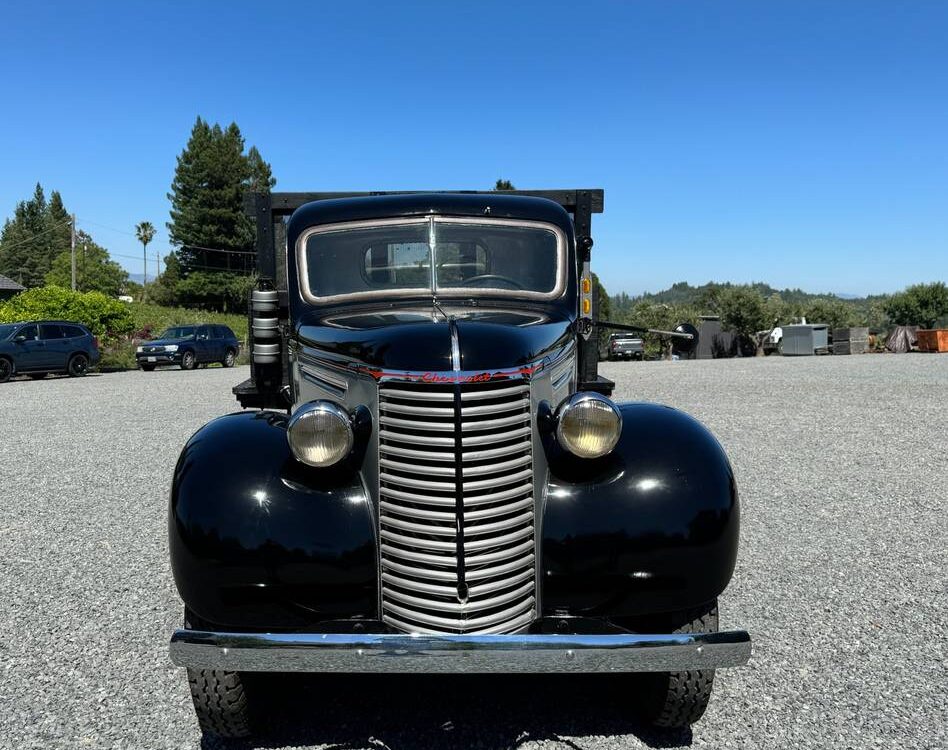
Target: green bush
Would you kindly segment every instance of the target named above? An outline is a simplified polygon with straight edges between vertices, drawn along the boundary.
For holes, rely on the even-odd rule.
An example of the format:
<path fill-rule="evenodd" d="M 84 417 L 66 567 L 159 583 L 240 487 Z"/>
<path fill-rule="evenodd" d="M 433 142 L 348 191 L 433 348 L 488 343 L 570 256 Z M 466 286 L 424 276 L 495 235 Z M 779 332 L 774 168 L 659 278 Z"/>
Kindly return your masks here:
<path fill-rule="evenodd" d="M 26 290 L 0 305 L 0 322 L 15 322 L 25 320 L 45 319 L 66 320 L 82 323 L 98 336 L 110 335 L 115 336 L 126 335 L 133 331 L 135 323 L 125 303 L 98 292 L 76 292 L 56 286 L 48 286 Z"/>
<path fill-rule="evenodd" d="M 137 361 L 135 356 L 136 348 L 134 341 L 124 338 L 118 339 L 110 338 L 100 343 L 100 352 L 101 356 L 99 368 L 103 370 L 121 370 L 137 368 Z"/>
<path fill-rule="evenodd" d="M 918 325 L 924 328 L 931 328 L 944 316 L 948 315 L 948 287 L 943 281 L 929 284 L 917 284 L 891 296 L 883 304 L 883 308 L 893 323 L 897 325 Z"/>
<path fill-rule="evenodd" d="M 247 341 L 248 321 L 246 315 L 219 313 L 179 307 L 168 307 L 155 304 L 134 302 L 126 305 L 134 322 L 133 331 L 145 334 L 150 338 L 156 337 L 170 326 L 207 323 L 226 325 L 231 328 L 244 347 Z"/>

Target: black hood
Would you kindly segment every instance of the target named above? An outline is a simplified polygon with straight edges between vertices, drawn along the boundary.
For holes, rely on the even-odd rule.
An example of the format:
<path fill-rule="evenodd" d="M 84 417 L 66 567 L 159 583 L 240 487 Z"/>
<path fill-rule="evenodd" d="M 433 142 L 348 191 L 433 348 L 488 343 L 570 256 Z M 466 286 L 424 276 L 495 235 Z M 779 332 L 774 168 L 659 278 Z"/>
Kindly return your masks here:
<path fill-rule="evenodd" d="M 444 315 L 429 306 L 363 312 L 304 319 L 298 329 L 301 344 L 393 375 L 402 371 L 452 371 L 452 347 L 450 325 Z M 557 311 L 516 310 L 504 308 L 476 309 L 451 307 L 444 311 L 456 321 L 462 371 L 494 371 L 530 364 L 565 345 L 573 334 L 573 320 Z"/>

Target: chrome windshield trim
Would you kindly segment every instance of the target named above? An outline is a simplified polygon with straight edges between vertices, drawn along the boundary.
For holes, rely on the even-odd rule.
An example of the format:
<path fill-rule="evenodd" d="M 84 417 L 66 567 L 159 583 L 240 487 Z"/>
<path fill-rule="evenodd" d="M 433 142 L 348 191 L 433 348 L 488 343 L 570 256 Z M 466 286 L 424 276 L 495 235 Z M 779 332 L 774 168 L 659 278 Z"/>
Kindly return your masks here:
<path fill-rule="evenodd" d="M 340 634 L 329 633 L 255 634 L 177 630 L 170 641 L 170 658 L 176 666 L 237 671 L 415 673 L 537 673 L 560 672 L 588 673 L 672 671 L 734 667 L 746 664 L 751 654 L 751 639 L 745 631 L 685 634 L 543 635 L 531 634 L 493 635 Z"/>
<path fill-rule="evenodd" d="M 399 219 L 376 219 L 320 225 L 312 227 L 302 232 L 297 240 L 295 251 L 298 273 L 298 287 L 300 295 L 310 304 L 335 304 L 345 302 L 435 296 L 439 298 L 466 297 L 486 297 L 549 301 L 557 299 L 565 293 L 567 282 L 567 239 L 563 230 L 554 224 L 538 221 L 481 217 L 453 217 L 433 215 L 422 217 L 411 217 Z M 432 280 L 428 288 L 419 287 L 375 290 L 320 296 L 314 294 L 309 285 L 308 260 L 306 245 L 311 236 L 318 234 L 377 227 L 422 224 L 426 223 L 433 228 L 437 223 L 454 224 L 483 224 L 540 229 L 553 233 L 556 239 L 557 268 L 554 288 L 548 292 L 496 289 L 481 287 L 438 287 L 435 283 L 435 267 L 431 268 Z"/>

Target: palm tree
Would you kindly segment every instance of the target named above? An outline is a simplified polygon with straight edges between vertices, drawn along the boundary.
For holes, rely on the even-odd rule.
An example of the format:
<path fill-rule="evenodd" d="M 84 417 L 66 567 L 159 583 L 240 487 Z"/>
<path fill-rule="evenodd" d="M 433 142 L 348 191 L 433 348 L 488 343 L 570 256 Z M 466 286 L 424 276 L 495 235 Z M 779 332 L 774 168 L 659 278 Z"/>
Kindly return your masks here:
<path fill-rule="evenodd" d="M 136 233 L 137 239 L 143 244 L 143 272 L 144 270 L 143 279 L 142 298 L 144 301 L 145 293 L 145 287 L 147 284 L 147 246 L 153 239 L 156 231 L 153 225 L 147 221 L 143 221 L 136 225 Z"/>

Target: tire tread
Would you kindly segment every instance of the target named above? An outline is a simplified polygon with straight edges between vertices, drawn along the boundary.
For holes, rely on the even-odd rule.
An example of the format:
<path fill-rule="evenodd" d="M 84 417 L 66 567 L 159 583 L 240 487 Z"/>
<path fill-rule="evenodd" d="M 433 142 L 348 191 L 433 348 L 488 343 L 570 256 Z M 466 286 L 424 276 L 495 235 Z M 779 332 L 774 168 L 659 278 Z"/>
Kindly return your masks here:
<path fill-rule="evenodd" d="M 250 706 L 243 679 L 239 672 L 219 670 L 187 668 L 187 672 L 192 700 L 200 728 L 203 732 L 227 739 L 245 738 L 252 733 Z M 186 609 L 185 614 L 185 627 L 213 629 L 213 627 Z"/>
<path fill-rule="evenodd" d="M 647 717 L 650 723 L 657 727 L 666 728 L 683 728 L 692 725 L 702 717 L 708 705 L 712 691 L 715 669 L 701 669 L 656 674 L 653 697 L 655 701 Z M 678 633 L 701 633 L 718 631 L 718 608 L 716 600 L 711 605 L 684 615 L 687 620 L 672 632 Z"/>

